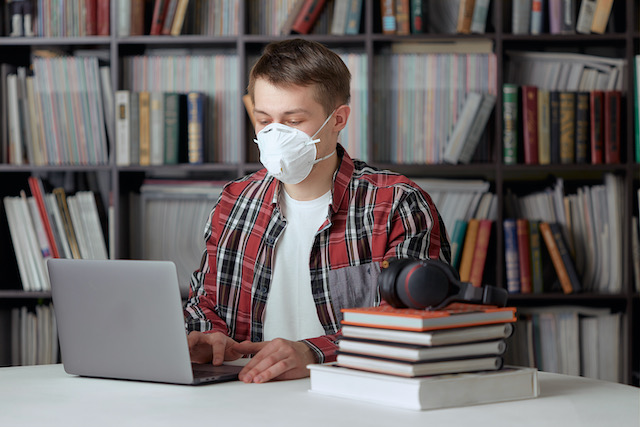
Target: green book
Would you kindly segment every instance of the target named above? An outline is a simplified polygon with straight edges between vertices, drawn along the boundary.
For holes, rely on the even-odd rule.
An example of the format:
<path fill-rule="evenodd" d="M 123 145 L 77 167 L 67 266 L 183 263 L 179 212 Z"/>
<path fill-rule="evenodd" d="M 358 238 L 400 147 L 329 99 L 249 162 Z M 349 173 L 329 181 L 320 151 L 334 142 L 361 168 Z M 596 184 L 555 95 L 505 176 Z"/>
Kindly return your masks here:
<path fill-rule="evenodd" d="M 465 237 L 467 226 L 467 220 L 459 219 L 455 222 L 451 240 L 451 256 L 452 266 L 457 270 L 459 266 L 460 256 L 462 249 Z"/>
<path fill-rule="evenodd" d="M 503 86 L 503 160 L 505 165 L 512 165 L 517 163 L 518 155 L 518 85 L 506 83 Z"/>

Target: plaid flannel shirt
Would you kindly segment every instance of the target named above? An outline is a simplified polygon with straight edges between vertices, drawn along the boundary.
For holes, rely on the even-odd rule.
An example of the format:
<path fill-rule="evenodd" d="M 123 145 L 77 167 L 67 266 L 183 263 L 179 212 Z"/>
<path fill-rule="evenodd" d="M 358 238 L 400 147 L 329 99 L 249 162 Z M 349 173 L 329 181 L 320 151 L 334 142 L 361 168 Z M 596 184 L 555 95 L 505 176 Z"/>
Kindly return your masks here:
<path fill-rule="evenodd" d="M 334 360 L 343 308 L 380 305 L 380 298 L 377 282 L 381 261 L 393 257 L 403 257 L 441 259 L 450 263 L 450 246 L 443 222 L 429 195 L 406 177 L 389 171 L 378 170 L 348 156 L 342 147 L 337 145 L 341 162 L 334 176 L 332 198 L 326 220 L 316 234 L 309 259 L 310 284 L 318 315 L 326 335 L 303 340 L 314 352 L 320 363 Z M 256 342 L 263 341 L 263 321 L 272 275 L 275 246 L 287 223 L 278 206 L 279 182 L 262 170 L 227 184 L 209 217 L 205 230 L 206 249 L 199 269 L 192 276 L 190 294 L 185 310 L 187 331 L 222 332 L 237 341 L 249 340 Z"/>

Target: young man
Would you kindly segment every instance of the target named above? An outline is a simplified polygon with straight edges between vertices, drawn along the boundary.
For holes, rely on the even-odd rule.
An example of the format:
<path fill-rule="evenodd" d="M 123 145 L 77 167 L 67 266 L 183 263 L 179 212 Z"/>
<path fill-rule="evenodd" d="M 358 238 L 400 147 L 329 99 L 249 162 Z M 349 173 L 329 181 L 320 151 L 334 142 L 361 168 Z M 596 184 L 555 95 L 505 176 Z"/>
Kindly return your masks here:
<path fill-rule="evenodd" d="M 273 379 L 290 379 L 308 376 L 307 364 L 334 360 L 342 308 L 381 304 L 376 282 L 381 261 L 393 257 L 432 258 L 450 262 L 450 249 L 444 225 L 430 197 L 409 179 L 388 171 L 379 171 L 351 158 L 338 143 L 339 132 L 346 126 L 349 115 L 350 73 L 338 55 L 318 43 L 296 39 L 269 44 L 251 71 L 248 90 L 254 105 L 256 140 L 264 169 L 228 184 L 211 214 L 205 231 L 206 249 L 200 269 L 192 276 L 190 297 L 185 312 L 191 356 L 194 362 L 219 364 L 246 355 L 255 355 L 239 374 L 240 381 L 261 383 Z"/>

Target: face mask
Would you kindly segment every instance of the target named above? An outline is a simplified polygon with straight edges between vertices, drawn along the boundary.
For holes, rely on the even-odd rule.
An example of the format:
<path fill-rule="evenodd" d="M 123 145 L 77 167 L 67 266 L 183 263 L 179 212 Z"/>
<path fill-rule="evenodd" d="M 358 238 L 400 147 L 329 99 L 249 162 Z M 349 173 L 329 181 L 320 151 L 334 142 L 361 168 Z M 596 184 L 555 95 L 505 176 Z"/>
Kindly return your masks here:
<path fill-rule="evenodd" d="M 332 116 L 332 112 L 315 134 L 311 137 L 302 131 L 279 123 L 271 123 L 259 132 L 255 141 L 258 145 L 260 152 L 260 161 L 271 176 L 286 184 L 296 184 L 304 180 L 311 172 L 313 165 L 332 156 L 336 150 L 324 157 L 316 159 L 317 152 L 316 145 L 321 139 L 313 139 L 323 128 Z"/>

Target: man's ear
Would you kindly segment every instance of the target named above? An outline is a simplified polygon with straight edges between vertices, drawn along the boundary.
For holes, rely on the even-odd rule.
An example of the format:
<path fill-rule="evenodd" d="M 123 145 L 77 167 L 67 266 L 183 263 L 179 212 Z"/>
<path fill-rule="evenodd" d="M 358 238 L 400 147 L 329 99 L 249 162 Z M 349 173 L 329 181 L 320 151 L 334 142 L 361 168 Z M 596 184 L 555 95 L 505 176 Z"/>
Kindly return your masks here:
<path fill-rule="evenodd" d="M 333 128 L 333 132 L 338 132 L 342 130 L 346 126 L 350 112 L 350 107 L 347 105 L 341 105 L 336 109 L 335 116 L 335 124 Z"/>

